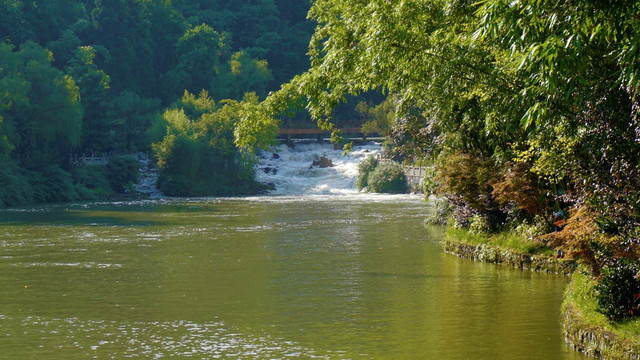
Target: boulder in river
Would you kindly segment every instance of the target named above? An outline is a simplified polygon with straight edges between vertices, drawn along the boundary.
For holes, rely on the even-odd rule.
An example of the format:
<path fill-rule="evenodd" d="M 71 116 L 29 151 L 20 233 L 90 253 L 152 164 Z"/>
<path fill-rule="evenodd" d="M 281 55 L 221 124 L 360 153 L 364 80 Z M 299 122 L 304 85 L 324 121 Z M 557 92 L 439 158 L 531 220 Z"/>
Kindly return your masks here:
<path fill-rule="evenodd" d="M 332 160 L 325 157 L 326 156 L 321 156 L 319 160 L 314 160 L 312 164 L 312 166 L 318 166 L 321 168 L 333 167 Z"/>

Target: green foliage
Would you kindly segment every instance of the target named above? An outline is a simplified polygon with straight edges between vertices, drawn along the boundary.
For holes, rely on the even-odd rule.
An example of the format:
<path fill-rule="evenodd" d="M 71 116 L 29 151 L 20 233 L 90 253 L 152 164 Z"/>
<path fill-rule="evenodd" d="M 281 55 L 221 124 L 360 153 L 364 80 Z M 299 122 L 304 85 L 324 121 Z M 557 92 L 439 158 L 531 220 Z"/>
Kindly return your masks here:
<path fill-rule="evenodd" d="M 425 175 L 422 184 L 424 194 L 428 196 L 436 193 L 437 189 L 436 175 L 437 175 L 436 167 L 432 165 L 422 166 L 425 170 Z"/>
<path fill-rule="evenodd" d="M 396 115 L 395 106 L 395 101 L 394 97 L 388 97 L 385 101 L 375 107 L 371 107 L 364 102 L 360 102 L 356 107 L 356 109 L 367 121 L 362 126 L 363 133 L 368 134 L 372 134 L 387 135 L 390 131 L 391 127 L 395 120 Z"/>
<path fill-rule="evenodd" d="M 14 207 L 31 203 L 34 201 L 33 190 L 28 180 L 28 177 L 24 174 L 24 170 L 20 169 L 15 162 L 0 157 L 0 185 L 0 207 Z"/>
<path fill-rule="evenodd" d="M 490 230 L 490 225 L 487 219 L 479 214 L 474 214 L 470 219 L 469 227 L 469 231 L 473 234 L 485 234 L 489 232 Z"/>
<path fill-rule="evenodd" d="M 444 199 L 440 199 L 436 198 L 434 199 L 429 199 L 429 208 L 428 213 L 424 221 L 426 224 L 435 225 L 446 225 L 451 217 L 453 211 L 453 207 Z"/>
<path fill-rule="evenodd" d="M 309 65 L 305 54 L 313 24 L 305 19 L 309 4 L 282 0 L 228 2 L 208 1 L 97 1 L 53 0 L 45 2 L 12 1 L 0 3 L 0 104 L 0 156 L 35 174 L 51 164 L 65 168 L 71 153 L 129 153 L 149 150 L 152 143 L 160 143 L 167 134 L 167 124 L 156 118 L 158 112 L 187 90 L 196 94 L 203 89 L 217 99 L 232 98 L 244 104 L 233 118 L 259 119 L 265 126 L 259 129 L 246 122 L 230 128 L 240 136 L 246 134 L 247 141 L 237 141 L 242 153 L 231 161 L 225 160 L 224 169 L 245 167 L 249 162 L 244 155 L 273 144 L 278 125 L 258 106 L 257 95 L 243 95 L 251 90 L 263 96 L 282 82 Z M 17 198 L 6 203 L 28 203 L 42 197 L 32 191 L 15 191 Z M 90 197 L 101 193 L 77 180 L 78 191 Z M 205 129 L 196 125 L 189 137 L 206 142 Z M 224 136 L 215 138 L 215 146 L 226 147 L 219 142 L 230 133 L 224 131 Z M 12 171 L 8 179 L 18 179 L 22 171 Z M 187 111 L 195 123 L 200 116 Z"/>
<path fill-rule="evenodd" d="M 112 189 L 119 193 L 124 193 L 128 187 L 137 182 L 139 173 L 139 162 L 135 157 L 129 156 L 116 156 L 109 160 L 106 166 L 106 178 Z"/>
<path fill-rule="evenodd" d="M 111 195 L 115 192 L 107 179 L 106 169 L 103 167 L 95 165 L 86 165 L 82 167 L 73 169 L 71 173 L 73 179 L 76 187 L 76 191 L 81 199 L 88 200 L 95 200 L 100 198 L 104 198 Z"/>
<path fill-rule="evenodd" d="M 492 190 L 491 184 L 496 174 L 495 168 L 491 161 L 483 159 L 477 155 L 462 152 L 462 150 L 452 154 L 441 156 L 438 166 L 438 172 L 436 176 L 436 181 L 439 185 L 438 192 L 446 196 L 454 204 L 458 206 L 469 206 L 481 212 L 486 213 L 495 208 L 494 200 L 491 194 Z"/>
<path fill-rule="evenodd" d="M 365 189 L 370 192 L 383 193 L 406 193 L 408 190 L 408 184 L 403 169 L 398 163 L 388 160 L 379 160 L 373 156 L 368 156 L 360 162 L 358 166 L 358 176 L 356 182 L 356 187 L 360 190 Z"/>
<path fill-rule="evenodd" d="M 234 134 L 235 144 L 243 153 L 253 154 L 260 149 L 267 149 L 273 145 L 279 130 L 279 121 L 274 118 L 268 107 L 258 102 L 258 98 L 256 94 L 249 93 L 245 95 L 242 108 L 239 113 L 239 119 L 235 125 Z"/>
<path fill-rule="evenodd" d="M 167 195 L 180 196 L 229 195 L 251 193 L 258 190 L 258 185 L 253 179 L 253 170 L 251 161 L 234 145 L 234 128 L 245 110 L 256 105 L 257 101 L 254 95 L 247 95 L 243 103 L 227 100 L 222 107 L 216 108 L 213 101 L 206 92 L 202 92 L 197 99 L 187 92 L 179 104 L 181 109 L 169 109 L 163 114 L 162 122 L 166 124 L 166 134 L 162 141 L 153 145 L 161 172 L 158 182 L 160 190 Z M 200 115 L 198 117 L 190 117 L 186 114 Z"/>
<path fill-rule="evenodd" d="M 627 348 L 632 348 L 640 346 L 640 317 L 627 318 L 627 320 L 619 323 L 613 323 L 602 313 L 598 311 L 599 306 L 596 297 L 597 293 L 596 288 L 597 284 L 596 279 L 589 275 L 587 271 L 582 271 L 580 268 L 572 274 L 571 281 L 565 292 L 562 306 L 565 312 L 568 309 L 579 315 L 579 319 L 571 319 L 574 321 L 578 320 L 580 328 L 589 329 L 602 335 L 610 336 L 614 333 L 617 338 L 617 342 L 625 344 Z M 615 358 L 617 357 L 622 358 L 622 354 L 618 353 L 614 349 L 613 353 L 602 354 L 608 357 Z"/>
<path fill-rule="evenodd" d="M 406 177 L 403 170 L 402 166 L 395 162 L 387 160 L 380 161 L 380 162 L 370 174 L 367 181 L 367 190 L 371 192 L 380 193 L 394 193 L 392 194 L 405 193 L 408 191 L 408 186 Z"/>
<path fill-rule="evenodd" d="M 517 218 L 513 219 L 513 226 L 510 228 L 508 230 L 515 235 L 531 239 L 536 239 L 552 231 L 552 227 L 550 223 L 540 215 L 536 215 L 531 222 Z"/>
<path fill-rule="evenodd" d="M 66 160 L 65 156 L 79 142 L 81 133 L 82 112 L 78 90 L 73 80 L 51 65 L 52 57 L 49 51 L 32 42 L 25 42 L 17 52 L 13 51 L 13 47 L 5 43 L 0 44 L 0 58 L 5 65 L 0 71 L 0 91 L 3 95 L 1 113 L 3 118 L 2 135 L 19 156 L 22 165 L 30 169 L 42 168 L 48 164 L 61 164 Z"/>
<path fill-rule="evenodd" d="M 637 278 L 640 274 L 640 266 L 638 262 L 627 259 L 621 259 L 605 265 L 602 270 L 602 275 L 595 288 L 597 292 L 596 298 L 598 303 L 598 310 L 604 314 L 612 321 L 620 321 L 626 318 L 640 315 L 640 279 Z"/>
<path fill-rule="evenodd" d="M 41 172 L 33 172 L 29 173 L 29 179 L 33 190 L 34 196 L 33 200 L 37 203 L 51 203 L 68 202 L 80 199 L 75 189 L 71 175 L 65 171 L 56 166 L 48 166 Z"/>
<path fill-rule="evenodd" d="M 371 174 L 379 164 L 379 161 L 375 156 L 369 155 L 358 164 L 358 176 L 356 182 L 356 186 L 359 191 L 366 189 L 369 183 L 368 181 Z"/>

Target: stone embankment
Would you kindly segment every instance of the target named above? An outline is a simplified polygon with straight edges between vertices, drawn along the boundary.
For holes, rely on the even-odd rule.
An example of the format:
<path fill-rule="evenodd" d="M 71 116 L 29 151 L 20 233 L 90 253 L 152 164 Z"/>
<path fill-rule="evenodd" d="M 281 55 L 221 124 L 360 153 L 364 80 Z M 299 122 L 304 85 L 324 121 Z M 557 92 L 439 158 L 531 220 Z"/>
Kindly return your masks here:
<path fill-rule="evenodd" d="M 514 268 L 525 269 L 536 271 L 569 275 L 575 270 L 576 266 L 575 262 L 570 260 L 557 259 L 549 256 L 525 254 L 513 250 L 497 248 L 486 244 L 475 245 L 455 242 L 453 241 L 445 241 L 443 245 L 446 252 L 456 255 L 460 257 L 483 262 L 504 264 Z"/>
<path fill-rule="evenodd" d="M 563 310 L 563 328 L 566 342 L 574 349 L 576 350 L 598 358 L 610 360 L 640 360 L 640 344 L 621 339 L 618 334 L 602 327 L 595 327 L 585 322 L 581 313 L 570 304 L 566 304 Z"/>

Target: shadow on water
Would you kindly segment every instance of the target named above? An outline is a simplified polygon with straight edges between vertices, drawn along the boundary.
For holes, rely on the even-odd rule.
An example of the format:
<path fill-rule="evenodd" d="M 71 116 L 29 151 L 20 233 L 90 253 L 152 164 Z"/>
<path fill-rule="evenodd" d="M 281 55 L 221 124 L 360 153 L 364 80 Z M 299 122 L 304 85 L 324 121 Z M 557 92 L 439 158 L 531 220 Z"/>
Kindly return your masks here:
<path fill-rule="evenodd" d="M 122 227 L 183 225 L 194 222 L 190 219 L 189 214 L 201 213 L 205 212 L 210 216 L 221 212 L 219 199 L 204 199 L 181 199 L 165 200 L 99 203 L 89 203 L 58 205 L 0 210 L 0 226 L 19 226 L 28 222 L 31 226 L 48 225 L 70 225 L 107 226 Z"/>

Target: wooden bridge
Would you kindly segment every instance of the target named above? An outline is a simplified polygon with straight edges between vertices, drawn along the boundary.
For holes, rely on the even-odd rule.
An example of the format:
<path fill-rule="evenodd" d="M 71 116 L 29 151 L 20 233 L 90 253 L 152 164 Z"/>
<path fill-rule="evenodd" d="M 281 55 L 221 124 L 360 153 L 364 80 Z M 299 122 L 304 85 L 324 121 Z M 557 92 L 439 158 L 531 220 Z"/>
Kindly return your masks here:
<path fill-rule="evenodd" d="M 287 143 L 291 142 L 293 138 L 303 139 L 313 137 L 320 143 L 324 142 L 324 139 L 331 134 L 332 130 L 325 130 L 318 128 L 281 128 L 279 132 L 279 138 Z M 354 135 L 366 142 L 367 138 L 360 127 L 349 127 L 347 128 L 339 128 L 342 135 Z"/>
<path fill-rule="evenodd" d="M 314 122 L 310 120 L 284 120 L 279 132 L 279 139 L 289 142 L 294 138 L 300 139 L 309 138 L 315 138 L 320 142 L 330 135 L 332 131 L 318 128 Z M 334 124 L 335 124 L 342 135 L 353 136 L 366 140 L 366 136 L 362 131 L 362 125 L 365 120 L 336 120 Z"/>
<path fill-rule="evenodd" d="M 329 130 L 325 130 L 318 128 L 281 128 L 279 134 L 279 135 L 283 136 L 290 135 L 314 135 L 325 134 L 329 134 L 332 132 Z M 358 127 L 359 128 L 340 128 L 341 133 L 346 134 L 362 134 L 362 129 Z"/>

